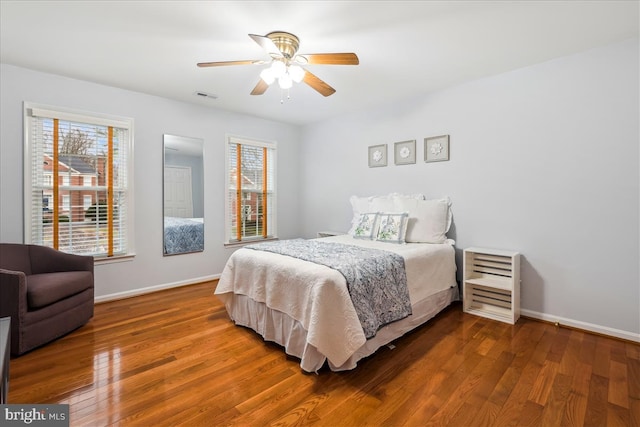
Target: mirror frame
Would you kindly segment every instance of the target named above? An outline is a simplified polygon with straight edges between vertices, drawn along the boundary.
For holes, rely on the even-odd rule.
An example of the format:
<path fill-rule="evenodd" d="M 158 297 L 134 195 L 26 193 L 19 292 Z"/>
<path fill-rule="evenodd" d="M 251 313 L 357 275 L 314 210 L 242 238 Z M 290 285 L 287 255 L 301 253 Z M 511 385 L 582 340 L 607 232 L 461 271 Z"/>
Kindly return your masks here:
<path fill-rule="evenodd" d="M 163 255 L 168 256 L 199 252 L 204 251 L 204 140 L 199 138 L 186 137 L 175 135 L 163 134 Z M 170 197 L 173 195 L 182 195 L 185 197 Z M 168 174 L 168 167 L 173 170 Z"/>

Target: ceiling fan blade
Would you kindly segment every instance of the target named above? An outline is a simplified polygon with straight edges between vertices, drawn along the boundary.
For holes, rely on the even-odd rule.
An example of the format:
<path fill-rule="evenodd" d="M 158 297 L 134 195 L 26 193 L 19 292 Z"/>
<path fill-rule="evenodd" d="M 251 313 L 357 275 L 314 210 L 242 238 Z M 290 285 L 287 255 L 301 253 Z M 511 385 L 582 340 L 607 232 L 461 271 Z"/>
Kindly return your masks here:
<path fill-rule="evenodd" d="M 305 64 L 314 64 L 337 65 L 359 65 L 359 59 L 355 53 L 323 53 L 321 54 L 301 54 L 296 57 L 295 61 Z"/>
<path fill-rule="evenodd" d="M 256 86 L 254 88 L 251 93 L 251 95 L 260 95 L 264 94 L 269 87 L 269 86 L 264 80 L 260 79 Z"/>
<path fill-rule="evenodd" d="M 305 70 L 303 81 L 308 85 L 317 91 L 321 94 L 326 97 L 331 95 L 337 91 L 325 82 L 307 70 Z"/>
<path fill-rule="evenodd" d="M 220 66 L 239 65 L 243 65 L 262 64 L 266 61 L 258 60 L 239 60 L 237 61 L 227 61 L 211 62 L 207 62 L 197 63 L 197 67 L 211 67 Z"/>
<path fill-rule="evenodd" d="M 250 37 L 264 49 L 267 53 L 273 57 L 279 57 L 283 56 L 281 52 L 271 39 L 269 37 L 252 34 L 249 34 Z"/>

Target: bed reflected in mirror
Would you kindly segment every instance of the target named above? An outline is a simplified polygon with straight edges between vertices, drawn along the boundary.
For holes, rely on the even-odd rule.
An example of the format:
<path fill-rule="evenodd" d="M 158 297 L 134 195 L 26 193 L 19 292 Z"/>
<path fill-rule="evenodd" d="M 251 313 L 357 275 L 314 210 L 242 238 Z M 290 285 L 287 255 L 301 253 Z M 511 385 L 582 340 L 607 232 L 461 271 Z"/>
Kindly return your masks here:
<path fill-rule="evenodd" d="M 164 146 L 164 182 L 163 186 L 164 200 L 163 204 L 164 220 L 163 240 L 164 248 L 163 255 L 172 255 L 204 251 L 204 211 L 203 140 L 201 139 L 165 134 L 163 138 Z"/>

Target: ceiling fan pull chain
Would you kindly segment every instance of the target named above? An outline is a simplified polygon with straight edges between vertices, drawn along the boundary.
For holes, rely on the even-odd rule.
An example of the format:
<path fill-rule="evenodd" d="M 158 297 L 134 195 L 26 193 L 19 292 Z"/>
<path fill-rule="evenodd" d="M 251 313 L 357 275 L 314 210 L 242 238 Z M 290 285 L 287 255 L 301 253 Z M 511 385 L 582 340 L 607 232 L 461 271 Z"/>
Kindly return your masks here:
<path fill-rule="evenodd" d="M 284 91 L 286 90 L 281 88 L 281 104 L 285 103 L 284 102 Z M 290 94 L 290 89 L 288 88 L 286 89 L 287 95 L 286 97 L 288 101 L 289 100 L 291 99 Z"/>

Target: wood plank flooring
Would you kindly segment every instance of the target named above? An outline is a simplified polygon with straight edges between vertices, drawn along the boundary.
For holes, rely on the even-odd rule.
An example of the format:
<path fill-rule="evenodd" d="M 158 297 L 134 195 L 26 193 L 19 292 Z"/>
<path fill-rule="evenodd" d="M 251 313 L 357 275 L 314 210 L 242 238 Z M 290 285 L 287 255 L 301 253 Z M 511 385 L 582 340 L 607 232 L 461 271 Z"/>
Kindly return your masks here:
<path fill-rule="evenodd" d="M 278 345 L 266 343 L 255 332 L 234 325 L 213 293 L 215 281 L 96 305 L 95 316 L 86 326 L 46 346 L 10 361 L 9 403 L 68 403 L 72 426 L 261 426 L 265 425 L 372 426 L 640 426 L 640 345 L 585 333 L 523 318 L 514 326 L 462 313 L 460 304 L 455 304 L 425 325 L 395 341 L 393 350 L 385 346 L 351 372 L 335 373 L 323 369 L 319 374 L 302 373 L 297 359 L 287 356 Z"/>

